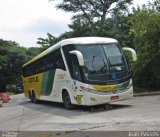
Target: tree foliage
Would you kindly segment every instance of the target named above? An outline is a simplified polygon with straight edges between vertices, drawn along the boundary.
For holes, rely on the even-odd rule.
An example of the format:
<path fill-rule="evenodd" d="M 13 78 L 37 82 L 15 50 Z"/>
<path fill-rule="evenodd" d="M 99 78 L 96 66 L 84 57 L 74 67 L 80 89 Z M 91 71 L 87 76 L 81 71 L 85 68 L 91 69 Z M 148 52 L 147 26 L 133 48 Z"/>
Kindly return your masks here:
<path fill-rule="evenodd" d="M 127 10 L 128 5 L 132 3 L 132 0 L 61 0 L 61 1 L 57 6 L 58 9 L 61 9 L 67 12 L 71 12 L 77 14 L 72 18 L 77 18 L 77 16 L 80 17 L 80 16 L 86 19 L 86 20 L 93 28 L 94 24 L 92 23 L 96 22 L 101 23 L 99 24 L 104 25 L 104 23 L 106 19 L 107 15 L 112 14 L 114 14 L 120 11 L 122 11 L 122 12 Z M 55 0 L 50 0 L 53 1 L 57 1 Z"/>
<path fill-rule="evenodd" d="M 141 10 L 134 11 L 134 15 L 131 20 L 132 28 L 131 26 L 130 34 L 133 36 L 134 40 L 134 46 L 136 49 L 138 56 L 138 61 L 136 66 L 136 70 L 134 74 L 134 80 L 136 85 L 142 87 L 147 87 L 160 89 L 160 84 L 159 86 L 160 80 L 160 70 L 159 72 L 160 66 L 160 11 L 158 10 L 157 5 L 150 4 L 149 7 L 144 6 Z"/>
<path fill-rule="evenodd" d="M 68 25 L 71 31 L 65 32 L 58 37 L 52 36 L 52 35 L 48 33 L 46 38 L 39 38 L 37 43 L 44 49 L 45 49 L 53 45 L 59 41 L 63 39 L 74 37 L 95 36 L 112 37 L 117 39 L 118 40 L 123 44 L 132 46 L 130 41 L 131 41 L 128 35 L 129 31 L 128 18 L 128 6 L 131 4 L 133 0 L 60 0 L 62 1 L 54 0 L 49 0 L 51 1 L 55 1 L 59 2 L 56 7 L 67 12 L 70 12 L 75 13 L 72 18 L 72 23 Z"/>
<path fill-rule="evenodd" d="M 15 85 L 20 83 L 21 81 L 22 70 L 22 66 L 26 61 L 30 59 L 34 56 L 40 52 L 41 51 L 37 48 L 31 48 L 27 49 L 23 47 L 20 47 L 16 42 L 8 41 L 0 39 L 0 92 L 6 90 L 6 85 L 10 84 L 14 84 Z"/>
<path fill-rule="evenodd" d="M 45 50 L 45 49 L 50 47 L 51 46 L 55 44 L 59 41 L 59 38 L 58 38 L 54 36 L 49 33 L 47 33 L 47 38 L 38 38 L 37 44 L 41 45 L 41 50 Z"/>
<path fill-rule="evenodd" d="M 20 80 L 20 76 L 22 73 L 21 69 L 21 65 L 24 63 L 25 59 L 25 48 L 20 47 L 16 42 L 8 41 L 7 41 L 0 39 L 0 71 L 0 91 L 4 91 L 7 84 L 13 84 L 15 82 L 19 82 Z"/>
<path fill-rule="evenodd" d="M 65 11 L 74 13 L 73 17 L 72 18 L 72 24 L 69 25 L 69 28 L 72 30 L 70 34 L 72 34 L 73 38 L 75 36 L 80 36 L 78 37 L 85 36 L 104 36 L 108 34 L 107 31 L 109 29 L 107 24 L 109 20 L 108 18 L 112 18 L 112 16 L 120 15 L 125 14 L 128 10 L 128 6 L 133 3 L 131 2 L 134 0 L 60 0 L 62 1 L 58 3 L 56 7 Z M 52 1 L 59 1 L 57 0 L 49 0 Z"/>

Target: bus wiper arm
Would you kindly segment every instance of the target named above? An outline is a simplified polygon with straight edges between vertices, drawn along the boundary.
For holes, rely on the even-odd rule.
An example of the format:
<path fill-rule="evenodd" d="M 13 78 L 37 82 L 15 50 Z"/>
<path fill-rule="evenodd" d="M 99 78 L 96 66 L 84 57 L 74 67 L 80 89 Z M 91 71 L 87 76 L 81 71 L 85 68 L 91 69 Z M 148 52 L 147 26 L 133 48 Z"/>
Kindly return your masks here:
<path fill-rule="evenodd" d="M 92 63 L 93 70 L 95 70 L 93 62 L 94 62 L 95 58 L 95 56 L 93 56 Z"/>

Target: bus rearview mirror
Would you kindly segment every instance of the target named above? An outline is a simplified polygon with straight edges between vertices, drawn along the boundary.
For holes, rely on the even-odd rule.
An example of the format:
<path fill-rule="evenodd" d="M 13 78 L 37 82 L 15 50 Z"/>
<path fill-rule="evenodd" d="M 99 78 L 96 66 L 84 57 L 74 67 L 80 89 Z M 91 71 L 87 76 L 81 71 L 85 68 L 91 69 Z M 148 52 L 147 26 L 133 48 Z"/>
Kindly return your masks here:
<path fill-rule="evenodd" d="M 71 51 L 68 53 L 76 55 L 78 59 L 79 64 L 80 66 L 84 66 L 84 61 L 83 56 L 81 52 L 76 50 L 72 50 L 74 51 Z"/>
<path fill-rule="evenodd" d="M 134 49 L 126 47 L 121 48 L 126 51 L 130 51 L 132 54 L 133 61 L 137 61 L 137 55 Z"/>

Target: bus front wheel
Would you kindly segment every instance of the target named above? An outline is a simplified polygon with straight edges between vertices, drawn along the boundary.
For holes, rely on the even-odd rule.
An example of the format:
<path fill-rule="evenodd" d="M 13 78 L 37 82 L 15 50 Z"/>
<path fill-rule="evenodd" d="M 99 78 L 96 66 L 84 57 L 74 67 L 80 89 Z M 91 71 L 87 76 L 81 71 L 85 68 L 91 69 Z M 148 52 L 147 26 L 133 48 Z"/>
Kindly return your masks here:
<path fill-rule="evenodd" d="M 71 102 L 70 97 L 68 93 L 68 92 L 65 91 L 65 93 L 64 91 L 62 95 L 64 107 L 69 110 L 72 109 L 73 109 L 73 104 Z"/>

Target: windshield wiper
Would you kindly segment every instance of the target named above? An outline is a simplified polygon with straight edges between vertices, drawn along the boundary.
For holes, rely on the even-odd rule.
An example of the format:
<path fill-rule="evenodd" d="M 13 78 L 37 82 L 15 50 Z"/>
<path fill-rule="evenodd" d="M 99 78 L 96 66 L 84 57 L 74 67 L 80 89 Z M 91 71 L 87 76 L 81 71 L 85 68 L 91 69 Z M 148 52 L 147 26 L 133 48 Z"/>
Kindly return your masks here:
<path fill-rule="evenodd" d="M 93 56 L 92 63 L 93 70 L 95 70 L 94 64 L 93 63 L 95 59 L 95 56 Z"/>

